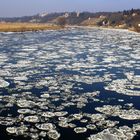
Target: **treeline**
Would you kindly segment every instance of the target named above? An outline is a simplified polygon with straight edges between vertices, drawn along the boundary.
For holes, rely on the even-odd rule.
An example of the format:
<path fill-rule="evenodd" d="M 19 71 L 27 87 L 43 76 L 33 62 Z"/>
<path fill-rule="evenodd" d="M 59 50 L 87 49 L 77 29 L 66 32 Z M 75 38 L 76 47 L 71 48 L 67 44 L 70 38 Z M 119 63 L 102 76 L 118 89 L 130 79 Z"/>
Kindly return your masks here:
<path fill-rule="evenodd" d="M 63 18 L 63 22 L 64 24 L 73 25 L 84 25 L 85 21 L 88 21 L 88 25 L 93 24 L 92 22 L 98 26 L 119 26 L 125 28 L 129 28 L 133 27 L 138 28 L 138 24 L 140 24 L 140 9 L 132 9 L 130 10 L 126 10 L 118 12 L 100 12 L 96 13 L 84 12 L 80 13 L 76 12 L 70 12 L 57 13 L 43 14 L 45 15 L 37 14 L 39 15 L 21 17 L 15 18 L 0 18 L 0 21 L 3 22 L 23 22 L 40 23 L 45 23 L 56 24 L 63 23 L 59 20 L 62 16 Z"/>

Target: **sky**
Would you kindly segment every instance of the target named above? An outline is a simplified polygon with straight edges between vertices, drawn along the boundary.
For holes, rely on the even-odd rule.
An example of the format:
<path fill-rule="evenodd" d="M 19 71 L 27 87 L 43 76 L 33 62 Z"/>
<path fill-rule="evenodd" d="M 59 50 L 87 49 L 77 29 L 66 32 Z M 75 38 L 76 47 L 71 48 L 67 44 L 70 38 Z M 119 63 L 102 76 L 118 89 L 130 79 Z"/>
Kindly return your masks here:
<path fill-rule="evenodd" d="M 84 11 L 94 12 L 105 11 L 121 11 L 125 9 L 138 8 L 140 8 L 140 0 L 0 0 L 0 17 L 16 17 L 34 15 L 40 13 L 48 12 L 48 13 L 52 12 L 56 12 L 75 11 L 81 12 Z"/>

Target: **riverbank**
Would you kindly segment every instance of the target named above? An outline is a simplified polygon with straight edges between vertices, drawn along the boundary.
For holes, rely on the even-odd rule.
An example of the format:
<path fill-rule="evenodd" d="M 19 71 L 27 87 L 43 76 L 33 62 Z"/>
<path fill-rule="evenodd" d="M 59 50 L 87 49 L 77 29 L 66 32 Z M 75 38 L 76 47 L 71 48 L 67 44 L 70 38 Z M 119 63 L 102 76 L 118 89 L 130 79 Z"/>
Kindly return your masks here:
<path fill-rule="evenodd" d="M 65 26 L 69 28 L 70 28 L 74 27 L 72 28 L 89 28 L 102 29 L 106 29 L 104 30 L 108 29 L 107 30 L 109 29 L 114 30 L 127 31 L 131 32 L 140 33 L 140 31 L 135 29 L 136 28 L 122 28 L 110 26 Z"/>
<path fill-rule="evenodd" d="M 136 30 L 134 29 L 136 28 L 127 28 L 129 29 L 123 28 L 119 28 L 111 26 L 68 26 L 70 25 L 63 27 L 58 25 L 52 24 L 53 25 L 42 23 L 0 23 L 0 32 L 19 32 L 34 31 L 52 30 L 59 30 L 65 28 L 81 27 L 84 28 L 91 28 L 106 29 L 112 29 L 123 30 L 135 32 L 140 33 L 140 31 Z"/>
<path fill-rule="evenodd" d="M 19 32 L 32 31 L 47 30 L 55 30 L 62 29 L 62 27 L 60 26 L 47 24 L 37 23 L 0 23 L 0 32 Z"/>

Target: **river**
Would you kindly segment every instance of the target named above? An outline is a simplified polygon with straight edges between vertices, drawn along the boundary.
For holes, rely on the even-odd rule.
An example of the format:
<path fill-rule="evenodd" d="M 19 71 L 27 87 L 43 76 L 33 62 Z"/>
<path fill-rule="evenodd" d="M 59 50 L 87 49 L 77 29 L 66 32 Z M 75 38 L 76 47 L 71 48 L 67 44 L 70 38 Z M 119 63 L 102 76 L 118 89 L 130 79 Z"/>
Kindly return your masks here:
<path fill-rule="evenodd" d="M 136 33 L 123 30 L 118 30 L 91 28 L 70 28 L 65 30 L 51 31 L 26 32 L 22 33 L 0 33 L 0 131 L 0 137 L 5 140 L 12 139 L 16 140 L 33 139 L 37 139 L 84 140 L 88 139 L 89 140 L 140 140 L 140 103 L 139 105 L 140 98 L 140 35 Z"/>

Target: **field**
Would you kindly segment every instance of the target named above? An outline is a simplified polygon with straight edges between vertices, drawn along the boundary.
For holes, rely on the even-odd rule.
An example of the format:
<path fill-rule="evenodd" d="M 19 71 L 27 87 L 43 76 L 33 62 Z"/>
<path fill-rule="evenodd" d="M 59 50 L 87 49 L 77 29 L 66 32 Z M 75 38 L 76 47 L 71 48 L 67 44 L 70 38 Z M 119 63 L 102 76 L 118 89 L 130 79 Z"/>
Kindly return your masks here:
<path fill-rule="evenodd" d="M 33 23 L 0 23 L 0 32 L 20 32 L 31 31 L 46 30 L 54 30 L 61 29 L 61 27 L 56 25 L 45 24 Z"/>

